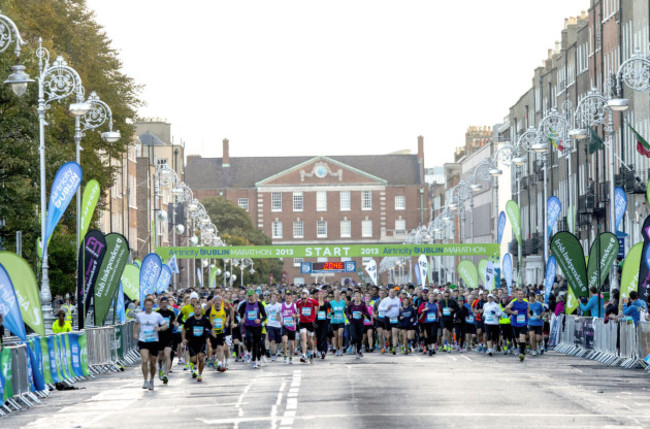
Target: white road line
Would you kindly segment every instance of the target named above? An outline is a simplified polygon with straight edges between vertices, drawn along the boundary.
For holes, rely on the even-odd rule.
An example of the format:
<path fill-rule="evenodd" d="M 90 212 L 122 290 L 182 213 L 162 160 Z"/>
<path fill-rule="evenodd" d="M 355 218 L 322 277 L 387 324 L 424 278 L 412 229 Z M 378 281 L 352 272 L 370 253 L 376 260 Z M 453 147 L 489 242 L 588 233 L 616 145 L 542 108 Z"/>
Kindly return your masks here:
<path fill-rule="evenodd" d="M 301 370 L 294 370 L 293 375 L 289 391 L 287 395 L 285 411 L 280 423 L 281 429 L 289 429 L 293 424 L 296 411 L 298 404 L 298 398 L 299 388 L 301 380 Z"/>
<path fill-rule="evenodd" d="M 466 356 L 462 355 L 460 356 L 469 361 L 472 361 L 472 359 Z"/>
<path fill-rule="evenodd" d="M 447 356 L 454 361 L 456 361 L 458 360 L 454 357 L 449 355 Z"/>

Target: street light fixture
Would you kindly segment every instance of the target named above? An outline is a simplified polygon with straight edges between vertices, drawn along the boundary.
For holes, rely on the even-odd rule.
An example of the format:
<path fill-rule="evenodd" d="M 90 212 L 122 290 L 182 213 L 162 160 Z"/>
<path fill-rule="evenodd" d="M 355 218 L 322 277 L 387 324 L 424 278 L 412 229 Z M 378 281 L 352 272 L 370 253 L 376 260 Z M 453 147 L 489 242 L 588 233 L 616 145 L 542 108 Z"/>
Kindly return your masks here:
<path fill-rule="evenodd" d="M 25 71 L 25 66 L 20 65 L 12 66 L 13 73 L 8 76 L 4 83 L 9 85 L 16 96 L 22 97 L 26 91 L 29 83 L 33 83 L 34 81 Z"/>
<path fill-rule="evenodd" d="M 0 13 L 0 53 L 4 52 L 10 45 L 15 44 L 14 53 L 19 59 L 21 51 L 21 46 L 28 44 L 22 39 L 16 24 L 10 18 Z M 13 73 L 3 82 L 10 85 L 12 90 L 16 96 L 21 97 L 26 91 L 29 83 L 35 82 L 25 71 L 25 67 L 21 65 L 16 65 L 12 67 Z"/>

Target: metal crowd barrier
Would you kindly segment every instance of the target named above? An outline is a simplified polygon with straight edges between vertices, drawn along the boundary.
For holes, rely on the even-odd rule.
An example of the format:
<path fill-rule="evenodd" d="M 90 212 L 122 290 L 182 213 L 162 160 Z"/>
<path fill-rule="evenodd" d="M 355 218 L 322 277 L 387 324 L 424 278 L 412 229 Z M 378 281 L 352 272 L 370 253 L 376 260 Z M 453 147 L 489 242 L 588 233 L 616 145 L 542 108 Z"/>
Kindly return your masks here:
<path fill-rule="evenodd" d="M 137 342 L 133 337 L 133 327 L 135 322 L 132 320 L 122 324 L 97 328 L 92 328 L 66 334 L 49 334 L 44 337 L 30 336 L 27 342 L 33 350 L 38 344 L 49 348 L 40 350 L 40 361 L 32 364 L 42 364 L 44 371 L 52 376 L 51 383 L 44 377 L 48 390 L 40 392 L 34 390 L 31 378 L 32 374 L 28 366 L 28 345 L 21 342 L 18 338 L 12 337 L 7 338 L 0 353 L 0 371 L 4 362 L 11 379 L 5 380 L 5 389 L 11 389 L 11 395 L 2 402 L 4 392 L 0 393 L 0 417 L 8 413 L 28 408 L 40 403 L 39 398 L 47 397 L 50 390 L 55 390 L 54 383 L 61 383 L 71 385 L 75 382 L 100 374 L 121 371 L 124 366 L 133 364 L 139 360 Z M 88 368 L 84 368 L 83 356 L 84 350 Z M 86 342 L 84 347 L 81 342 L 84 332 Z M 76 350 L 76 354 L 71 351 Z"/>

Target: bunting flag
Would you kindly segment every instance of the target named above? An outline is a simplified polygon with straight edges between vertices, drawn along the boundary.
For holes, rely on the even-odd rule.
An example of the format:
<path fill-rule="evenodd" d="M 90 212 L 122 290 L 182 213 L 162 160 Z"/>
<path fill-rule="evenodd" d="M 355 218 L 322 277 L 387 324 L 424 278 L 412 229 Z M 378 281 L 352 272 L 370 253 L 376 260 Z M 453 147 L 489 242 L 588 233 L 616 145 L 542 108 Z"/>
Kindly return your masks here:
<path fill-rule="evenodd" d="M 636 147 L 638 153 L 646 157 L 650 158 L 650 145 L 632 126 L 628 121 L 628 126 L 635 135 L 636 137 L 637 143 Z"/>
<path fill-rule="evenodd" d="M 167 264 L 173 273 L 178 274 L 180 273 L 176 256 L 176 254 L 172 255 L 172 256 Z"/>
<path fill-rule="evenodd" d="M 562 140 L 557 132 L 555 131 L 551 128 L 549 128 L 548 140 L 558 151 L 562 151 L 564 150 L 564 146 L 562 144 Z"/>
<path fill-rule="evenodd" d="M 588 126 L 589 137 L 590 139 L 588 148 L 589 154 L 592 154 L 598 150 L 602 150 L 604 147 L 603 140 L 591 126 Z"/>
<path fill-rule="evenodd" d="M 369 261 L 369 262 L 365 264 L 364 268 L 365 270 L 368 274 L 373 284 L 373 285 L 377 285 L 377 265 L 376 261 L 373 259 Z"/>

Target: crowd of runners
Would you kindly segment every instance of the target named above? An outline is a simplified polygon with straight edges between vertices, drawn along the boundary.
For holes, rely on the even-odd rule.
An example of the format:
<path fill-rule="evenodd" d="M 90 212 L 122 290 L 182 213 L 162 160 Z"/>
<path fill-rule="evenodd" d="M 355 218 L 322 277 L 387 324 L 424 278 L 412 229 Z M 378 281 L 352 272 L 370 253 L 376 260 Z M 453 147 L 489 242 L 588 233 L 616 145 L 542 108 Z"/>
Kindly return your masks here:
<path fill-rule="evenodd" d="M 497 353 L 515 355 L 522 362 L 527 354 L 534 356 L 544 353 L 549 331 L 549 310 L 540 291 L 516 289 L 509 295 L 504 287 L 488 291 L 480 289 L 469 290 L 448 285 L 431 288 L 409 286 L 358 286 L 354 288 L 324 285 L 310 288 L 270 287 L 266 285 L 248 290 L 216 288 L 146 296 L 142 311 L 137 302 L 130 305 L 128 316 L 135 319 L 134 334 L 142 357 L 143 389 L 153 390 L 155 377 L 168 384 L 173 362 L 177 357 L 177 365 L 200 383 L 206 367 L 222 372 L 227 371 L 234 360 L 255 369 L 269 363 L 310 364 L 316 359 L 324 360 L 328 356 L 340 357 L 346 354 L 361 359 L 364 352 L 396 355 L 449 353 L 474 351 L 491 356 Z"/>

